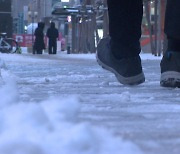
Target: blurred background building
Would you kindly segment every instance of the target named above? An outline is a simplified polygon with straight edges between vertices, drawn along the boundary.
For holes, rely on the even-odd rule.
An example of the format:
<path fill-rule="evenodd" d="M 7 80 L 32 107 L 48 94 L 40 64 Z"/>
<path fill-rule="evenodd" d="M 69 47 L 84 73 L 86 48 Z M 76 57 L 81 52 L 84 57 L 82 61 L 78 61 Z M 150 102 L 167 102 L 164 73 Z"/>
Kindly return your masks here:
<path fill-rule="evenodd" d="M 96 46 L 97 43 L 93 43 L 98 41 L 101 37 L 108 35 L 108 25 L 107 4 L 106 0 L 0 0 L 0 32 L 7 32 L 9 36 L 16 35 L 23 35 L 27 34 L 32 35 L 36 27 L 38 22 L 43 21 L 45 24 L 45 32 L 51 21 L 54 21 L 62 36 L 66 41 L 66 43 L 70 43 L 65 47 L 73 48 L 73 52 L 79 52 L 92 50 L 91 45 Z M 165 6 L 166 0 L 151 0 L 150 2 L 144 1 L 144 13 L 142 25 L 142 38 L 141 42 L 143 47 L 147 47 L 146 51 L 151 51 L 161 50 L 161 46 L 157 47 L 157 43 L 161 45 L 161 39 L 163 32 Z M 75 38 L 81 38 L 80 35 L 82 35 L 82 41 L 78 42 Z M 87 37 L 85 39 L 84 35 L 88 35 L 93 34 L 91 38 Z M 83 46 L 83 48 L 77 47 L 79 46 Z M 81 13 L 74 12 L 72 11 L 77 11 Z"/>
<path fill-rule="evenodd" d="M 52 17 L 52 10 L 55 5 L 67 6 L 70 7 L 74 6 L 74 4 L 78 4 L 77 1 L 78 0 L 10 0 L 8 1 L 12 1 L 12 9 L 13 27 L 13 33 L 17 33 L 19 34 L 26 33 L 27 28 L 28 26 L 38 22 L 41 21 L 45 22 L 47 25 L 50 20 L 51 22 Z M 7 1 L 9 0 L 5 0 Z"/>
<path fill-rule="evenodd" d="M 12 15 L 11 10 L 12 12 L 11 5 L 11 0 L 0 0 L 0 33 L 5 32 L 6 32 L 8 36 L 12 36 L 13 31 L 12 30 Z"/>

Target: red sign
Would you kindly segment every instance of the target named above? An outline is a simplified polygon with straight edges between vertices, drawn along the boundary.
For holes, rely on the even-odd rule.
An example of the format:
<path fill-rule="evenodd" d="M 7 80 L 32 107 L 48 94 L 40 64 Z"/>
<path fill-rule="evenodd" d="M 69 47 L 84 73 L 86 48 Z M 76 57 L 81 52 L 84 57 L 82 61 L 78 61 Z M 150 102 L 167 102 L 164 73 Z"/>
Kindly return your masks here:
<path fill-rule="evenodd" d="M 32 47 L 32 41 L 34 41 L 35 40 L 35 36 L 33 36 L 34 37 L 33 39 L 32 36 L 31 34 L 13 34 L 13 37 L 18 43 L 21 47 Z M 61 33 L 59 33 L 59 40 L 63 43 L 64 43 L 64 39 L 62 37 Z M 47 45 L 47 41 L 48 41 L 47 37 L 45 35 L 44 40 L 46 45 Z"/>

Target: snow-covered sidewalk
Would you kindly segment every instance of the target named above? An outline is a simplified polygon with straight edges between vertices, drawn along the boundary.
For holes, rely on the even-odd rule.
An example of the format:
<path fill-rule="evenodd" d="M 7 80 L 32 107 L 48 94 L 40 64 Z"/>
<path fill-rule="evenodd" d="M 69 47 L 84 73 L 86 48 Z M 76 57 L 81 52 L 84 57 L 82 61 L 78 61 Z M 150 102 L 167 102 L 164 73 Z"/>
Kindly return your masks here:
<path fill-rule="evenodd" d="M 130 87 L 119 84 L 115 79 L 114 75 L 102 69 L 96 62 L 94 54 L 67 55 L 62 53 L 57 55 L 38 55 L 24 54 L 20 55 L 12 54 L 0 54 L 0 66 L 1 70 L 0 87 L 0 121 L 1 125 L 0 132 L 0 153 L 7 154 L 25 153 L 26 154 L 180 154 L 180 120 L 179 116 L 180 110 L 180 89 L 163 88 L 159 86 L 160 70 L 159 65 L 161 57 L 155 57 L 149 54 L 141 54 L 143 66 L 146 78 L 146 82 L 142 85 Z"/>

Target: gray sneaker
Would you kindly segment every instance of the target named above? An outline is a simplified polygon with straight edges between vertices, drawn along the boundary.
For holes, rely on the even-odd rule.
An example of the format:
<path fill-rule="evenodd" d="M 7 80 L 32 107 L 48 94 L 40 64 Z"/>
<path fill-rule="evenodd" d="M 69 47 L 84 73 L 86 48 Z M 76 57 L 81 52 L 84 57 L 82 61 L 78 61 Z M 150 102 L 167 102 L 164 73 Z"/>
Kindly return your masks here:
<path fill-rule="evenodd" d="M 164 87 L 169 87 L 176 88 L 176 87 L 180 88 L 180 53 L 178 52 L 173 52 L 167 51 L 169 52 L 166 52 L 161 61 L 161 65 L 160 63 L 161 69 L 161 74 L 160 85 Z"/>
<path fill-rule="evenodd" d="M 142 70 L 141 61 L 140 57 L 139 56 L 130 58 L 124 59 L 119 60 L 115 58 L 112 54 L 110 50 L 110 39 L 109 37 L 107 38 L 103 38 L 99 43 L 97 47 L 97 51 L 96 56 L 98 64 L 103 68 L 114 73 L 117 79 L 121 84 L 128 85 L 137 85 L 143 83 L 145 80 L 144 74 Z"/>

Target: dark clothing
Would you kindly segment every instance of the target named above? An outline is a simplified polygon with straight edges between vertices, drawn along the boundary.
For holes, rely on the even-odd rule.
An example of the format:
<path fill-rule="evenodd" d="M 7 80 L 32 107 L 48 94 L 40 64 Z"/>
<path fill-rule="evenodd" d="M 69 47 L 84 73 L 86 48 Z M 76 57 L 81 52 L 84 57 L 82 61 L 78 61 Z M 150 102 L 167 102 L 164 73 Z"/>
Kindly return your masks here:
<path fill-rule="evenodd" d="M 165 19 L 165 32 L 167 36 L 168 40 L 168 50 L 171 51 L 180 51 L 180 0 L 167 0 L 166 16 Z"/>
<path fill-rule="evenodd" d="M 126 57 L 133 57 L 139 55 L 141 49 L 139 40 L 141 36 L 141 26 L 143 11 L 143 5 L 142 0 L 108 0 L 109 20 L 109 30 L 112 41 L 111 42 L 111 49 L 115 57 L 121 58 Z"/>
<path fill-rule="evenodd" d="M 36 38 L 35 39 L 33 52 L 38 54 L 42 54 L 42 50 L 45 49 L 44 36 L 43 30 L 44 28 L 44 24 L 42 23 L 38 23 L 38 29 L 37 27 L 34 34 Z"/>
<path fill-rule="evenodd" d="M 167 0 L 166 16 L 165 23 L 165 33 L 166 33 L 168 37 L 176 39 L 180 39 L 180 0 Z"/>
<path fill-rule="evenodd" d="M 48 48 L 49 54 L 56 54 L 57 52 L 57 44 L 56 40 L 49 39 L 49 44 L 48 42 L 49 47 Z"/>
<path fill-rule="evenodd" d="M 50 28 L 48 28 L 47 32 L 47 36 L 49 39 L 48 47 L 49 46 L 48 48 L 49 50 L 49 54 L 56 54 L 57 50 L 57 39 L 59 35 L 58 31 L 55 27 L 55 25 L 52 21 Z"/>
<path fill-rule="evenodd" d="M 141 25 L 143 13 L 143 4 L 142 0 L 108 0 L 109 22 L 109 28 L 111 39 L 111 49 L 113 53 L 113 55 L 119 59 L 122 58 L 138 56 L 141 50 L 140 44 L 141 30 Z M 165 32 L 167 35 L 169 40 L 171 39 L 168 44 L 170 44 L 171 48 L 175 49 L 179 46 L 180 42 L 180 0 L 167 0 L 166 22 L 165 23 Z"/>

